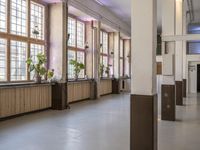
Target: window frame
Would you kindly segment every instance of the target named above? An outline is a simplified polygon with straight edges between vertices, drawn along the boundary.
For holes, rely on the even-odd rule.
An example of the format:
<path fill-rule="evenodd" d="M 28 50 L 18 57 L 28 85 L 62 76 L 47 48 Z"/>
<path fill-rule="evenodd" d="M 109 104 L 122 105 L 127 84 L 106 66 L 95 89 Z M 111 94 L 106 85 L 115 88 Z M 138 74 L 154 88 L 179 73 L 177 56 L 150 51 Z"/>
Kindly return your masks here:
<path fill-rule="evenodd" d="M 107 30 L 101 29 L 100 30 L 100 45 L 101 43 L 100 52 L 100 62 L 103 63 L 104 57 L 107 57 L 107 63 L 105 67 L 108 67 L 109 65 L 110 60 L 110 56 L 109 52 L 110 54 L 109 47 L 109 32 L 105 31 Z M 106 35 L 107 33 L 107 53 L 104 53 L 104 49 L 103 51 L 104 45 L 104 38 L 103 38 L 105 33 Z M 109 78 L 109 75 L 104 76 L 104 73 L 103 76 L 105 78 Z M 102 42 L 101 40 L 102 38 Z"/>
<path fill-rule="evenodd" d="M 75 53 L 75 60 L 77 60 L 77 53 L 79 52 L 83 52 L 84 54 L 84 64 L 86 67 L 86 49 L 84 48 L 79 48 L 77 45 L 78 41 L 77 43 L 77 22 L 80 22 L 84 24 L 84 34 L 83 32 L 84 38 L 84 46 L 85 48 L 86 38 L 86 23 L 82 20 L 71 14 L 68 14 L 68 18 L 71 18 L 75 20 L 75 46 L 69 46 L 68 44 L 67 49 L 67 56 L 68 54 L 68 50 L 76 52 Z M 78 79 L 84 79 L 86 74 L 86 68 L 85 66 L 84 73 L 84 77 L 82 78 L 78 77 Z M 69 74 L 67 71 L 67 78 L 68 80 L 72 80 L 75 78 L 69 78 L 69 77 L 68 73 Z M 67 62 L 67 66 L 69 61 L 69 59 Z M 68 28 L 68 24 L 67 22 L 67 26 Z M 68 56 L 67 57 L 68 59 Z"/>
<path fill-rule="evenodd" d="M 120 66 L 119 64 L 120 68 L 120 77 L 124 77 L 125 75 L 125 44 L 124 39 L 120 38 L 120 49 L 119 58 L 119 62 Z M 122 67 L 123 65 L 122 71 L 122 75 L 121 72 L 121 66 L 120 62 L 122 59 Z M 121 40 L 123 45 L 122 48 L 122 57 L 121 54 Z"/>
<path fill-rule="evenodd" d="M 26 27 L 27 25 L 26 34 L 27 32 L 26 36 L 22 35 L 12 34 L 11 31 L 11 0 L 8 0 L 6 4 L 6 12 L 7 10 L 6 17 L 6 32 L 1 32 L 0 30 L 0 37 L 1 39 L 5 39 L 7 41 L 6 52 L 7 53 L 6 60 L 6 65 L 7 63 L 6 70 L 7 74 L 5 78 L 6 78 L 6 81 L 0 81 L 0 83 L 9 83 L 28 82 L 33 80 L 30 80 L 30 73 L 28 70 L 28 66 L 26 63 L 26 79 L 24 80 L 19 80 L 11 81 L 11 41 L 25 42 L 27 46 L 27 54 L 26 58 L 30 57 L 30 45 L 32 44 L 36 44 L 44 46 L 44 53 L 47 54 L 48 40 L 48 8 L 47 4 L 41 1 L 35 0 L 26 0 Z M 31 35 L 31 2 L 35 3 L 44 7 L 44 19 L 43 17 L 44 25 L 43 24 L 44 28 L 43 34 L 44 38 L 42 39 L 32 38 Z M 48 60 L 46 65 L 48 66 Z"/>

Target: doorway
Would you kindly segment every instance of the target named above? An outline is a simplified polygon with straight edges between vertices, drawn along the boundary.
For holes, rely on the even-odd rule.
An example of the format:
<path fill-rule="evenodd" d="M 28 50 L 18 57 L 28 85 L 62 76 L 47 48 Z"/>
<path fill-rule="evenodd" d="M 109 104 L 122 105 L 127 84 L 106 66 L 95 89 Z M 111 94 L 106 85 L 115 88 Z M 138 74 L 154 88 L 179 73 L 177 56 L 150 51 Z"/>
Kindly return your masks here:
<path fill-rule="evenodd" d="M 197 64 L 197 92 L 200 92 L 200 64 Z"/>

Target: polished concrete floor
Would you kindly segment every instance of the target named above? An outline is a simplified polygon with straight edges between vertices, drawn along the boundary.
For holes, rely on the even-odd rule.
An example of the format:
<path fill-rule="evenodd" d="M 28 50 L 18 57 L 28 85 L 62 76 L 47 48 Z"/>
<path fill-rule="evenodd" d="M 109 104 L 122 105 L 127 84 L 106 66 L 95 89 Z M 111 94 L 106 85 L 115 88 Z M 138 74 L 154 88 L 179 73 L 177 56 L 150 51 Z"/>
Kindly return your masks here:
<path fill-rule="evenodd" d="M 57 111 L 53 111 L 51 110 L 38 113 L 32 114 L 2 122 L 0 122 L 0 150 L 129 150 L 129 134 L 130 130 L 129 123 L 129 111 L 130 109 L 129 94 L 123 94 L 121 95 L 112 95 L 106 96 L 96 101 L 87 101 L 71 105 L 71 110 Z M 159 150 L 200 150 L 200 104 L 198 99 L 200 95 L 188 95 L 190 96 L 186 100 L 186 105 L 182 107 L 177 107 L 177 122 L 159 121 L 158 132 L 159 140 L 158 142 Z"/>

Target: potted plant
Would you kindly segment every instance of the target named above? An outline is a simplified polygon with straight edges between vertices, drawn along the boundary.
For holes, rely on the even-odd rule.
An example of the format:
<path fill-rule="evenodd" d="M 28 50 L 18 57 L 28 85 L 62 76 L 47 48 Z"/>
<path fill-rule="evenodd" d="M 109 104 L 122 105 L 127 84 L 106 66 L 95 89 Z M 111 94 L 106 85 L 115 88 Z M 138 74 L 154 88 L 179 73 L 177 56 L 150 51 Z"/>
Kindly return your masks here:
<path fill-rule="evenodd" d="M 81 70 L 85 69 L 85 65 L 83 63 L 79 62 L 76 60 L 71 59 L 70 62 L 71 66 L 72 64 L 74 68 L 74 79 L 77 80 L 80 72 Z"/>
<path fill-rule="evenodd" d="M 39 54 L 38 53 L 36 57 L 37 59 L 35 64 L 33 60 L 31 57 L 26 60 L 26 64 L 27 63 L 29 68 L 29 72 L 30 72 L 34 71 L 35 75 L 34 73 L 34 78 L 36 83 L 41 83 L 41 80 L 43 76 L 47 73 L 47 69 L 45 68 L 45 64 L 47 61 L 47 59 L 45 55 L 46 54 L 40 53 Z"/>
<path fill-rule="evenodd" d="M 54 75 L 54 69 L 50 70 L 48 70 L 47 73 L 47 78 L 49 82 L 52 82 L 52 79 Z"/>
<path fill-rule="evenodd" d="M 104 64 L 101 63 L 100 66 L 99 71 L 101 79 L 103 76 L 103 75 L 105 68 Z"/>
<path fill-rule="evenodd" d="M 105 72 L 109 78 L 110 72 L 110 67 L 113 65 L 108 65 L 105 70 Z"/>

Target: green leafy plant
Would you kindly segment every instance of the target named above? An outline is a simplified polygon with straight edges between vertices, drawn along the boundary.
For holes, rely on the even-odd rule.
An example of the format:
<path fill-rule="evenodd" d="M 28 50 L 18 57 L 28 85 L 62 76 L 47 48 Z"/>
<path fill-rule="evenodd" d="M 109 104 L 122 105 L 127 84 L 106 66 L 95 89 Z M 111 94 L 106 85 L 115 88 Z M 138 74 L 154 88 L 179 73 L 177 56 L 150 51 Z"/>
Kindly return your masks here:
<path fill-rule="evenodd" d="M 50 79 L 52 79 L 54 75 L 54 69 L 50 70 L 48 70 L 47 74 L 47 78 Z"/>
<path fill-rule="evenodd" d="M 110 67 L 113 65 L 108 65 L 106 68 L 105 72 L 109 77 L 110 71 Z"/>
<path fill-rule="evenodd" d="M 100 78 L 101 77 L 103 77 L 103 74 L 105 70 L 105 68 L 104 64 L 101 63 L 99 67 Z"/>
<path fill-rule="evenodd" d="M 76 60 L 71 59 L 70 61 L 70 65 L 73 65 L 74 67 L 74 71 L 75 79 L 78 79 L 79 74 L 81 71 L 81 70 L 85 69 L 85 65 L 84 64 L 79 62 Z"/>
<path fill-rule="evenodd" d="M 29 72 L 30 72 L 34 71 L 35 73 L 34 77 L 36 78 L 36 82 L 39 82 L 37 83 L 41 82 L 41 80 L 42 76 L 43 76 L 47 73 L 47 69 L 45 68 L 45 64 L 47 61 L 47 59 L 45 55 L 46 54 L 41 53 L 37 54 L 36 58 L 37 58 L 36 63 L 34 63 L 33 59 L 31 57 L 26 60 L 26 64 L 27 63 L 29 68 Z"/>

